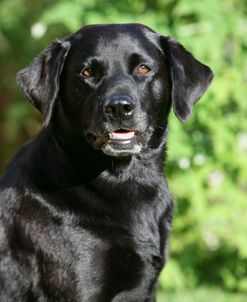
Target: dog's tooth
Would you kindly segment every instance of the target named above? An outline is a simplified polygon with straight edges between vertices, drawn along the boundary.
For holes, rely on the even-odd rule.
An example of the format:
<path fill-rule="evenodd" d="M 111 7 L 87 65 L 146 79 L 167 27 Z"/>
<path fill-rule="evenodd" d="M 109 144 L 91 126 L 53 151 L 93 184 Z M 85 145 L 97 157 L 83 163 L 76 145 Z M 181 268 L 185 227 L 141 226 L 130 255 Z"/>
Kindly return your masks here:
<path fill-rule="evenodd" d="M 109 138 L 113 140 L 125 140 L 130 139 L 134 137 L 135 133 L 134 131 L 122 132 L 116 132 L 112 131 L 114 132 L 109 133 Z"/>

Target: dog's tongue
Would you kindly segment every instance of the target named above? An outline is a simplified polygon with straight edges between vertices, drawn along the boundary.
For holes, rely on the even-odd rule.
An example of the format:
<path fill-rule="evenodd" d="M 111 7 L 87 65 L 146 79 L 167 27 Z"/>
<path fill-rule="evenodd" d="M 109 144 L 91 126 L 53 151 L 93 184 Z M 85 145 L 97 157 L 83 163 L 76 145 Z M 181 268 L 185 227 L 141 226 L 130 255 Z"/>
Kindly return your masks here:
<path fill-rule="evenodd" d="M 109 134 L 110 139 L 115 140 L 125 140 L 132 139 L 134 137 L 135 133 L 134 131 L 129 131 L 121 130 L 117 130 L 119 131 L 114 131 Z"/>

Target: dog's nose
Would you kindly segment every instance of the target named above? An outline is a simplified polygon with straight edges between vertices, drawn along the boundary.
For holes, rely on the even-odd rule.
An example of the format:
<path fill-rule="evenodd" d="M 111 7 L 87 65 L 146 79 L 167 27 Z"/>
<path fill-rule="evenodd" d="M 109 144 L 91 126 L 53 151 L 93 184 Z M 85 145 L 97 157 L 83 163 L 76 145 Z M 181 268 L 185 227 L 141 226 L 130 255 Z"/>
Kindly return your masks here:
<path fill-rule="evenodd" d="M 118 119 L 122 119 L 130 117 L 133 115 L 135 107 L 135 103 L 133 99 L 131 97 L 127 96 L 112 96 L 104 105 L 104 111 L 107 116 L 113 117 Z"/>

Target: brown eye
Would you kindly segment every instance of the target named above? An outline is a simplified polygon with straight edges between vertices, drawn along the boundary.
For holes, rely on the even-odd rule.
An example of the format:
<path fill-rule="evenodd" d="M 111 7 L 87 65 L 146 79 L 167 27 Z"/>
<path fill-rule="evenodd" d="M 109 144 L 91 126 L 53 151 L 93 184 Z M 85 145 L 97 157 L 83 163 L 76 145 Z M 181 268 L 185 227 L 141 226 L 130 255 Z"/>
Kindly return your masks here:
<path fill-rule="evenodd" d="M 85 67 L 81 72 L 81 73 L 84 77 L 89 78 L 93 76 L 93 70 L 90 68 Z"/>
<path fill-rule="evenodd" d="M 140 74 L 144 74 L 148 73 L 151 69 L 147 66 L 143 64 L 139 65 L 141 66 L 138 66 L 137 72 Z"/>

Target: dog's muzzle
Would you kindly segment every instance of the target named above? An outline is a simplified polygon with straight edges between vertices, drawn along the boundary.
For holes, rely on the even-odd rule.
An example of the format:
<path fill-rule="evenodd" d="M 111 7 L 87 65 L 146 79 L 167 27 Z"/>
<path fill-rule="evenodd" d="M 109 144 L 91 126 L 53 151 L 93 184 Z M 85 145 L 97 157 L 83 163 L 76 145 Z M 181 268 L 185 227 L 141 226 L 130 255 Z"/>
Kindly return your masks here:
<path fill-rule="evenodd" d="M 142 149 L 143 143 L 144 130 L 136 127 L 135 119 L 135 115 L 137 110 L 137 106 L 135 100 L 131 96 L 124 94 L 115 94 L 110 97 L 104 102 L 103 107 L 103 113 L 105 121 L 105 128 L 101 134 L 97 134 L 90 132 L 87 133 L 87 137 L 88 139 L 95 149 L 101 149 L 106 155 L 111 156 L 115 156 L 119 157 L 123 156 L 127 156 L 139 153 Z"/>

